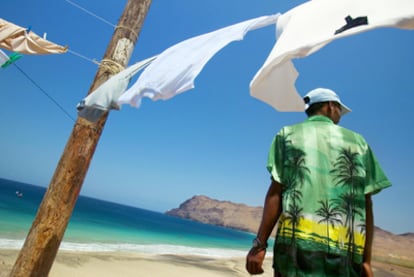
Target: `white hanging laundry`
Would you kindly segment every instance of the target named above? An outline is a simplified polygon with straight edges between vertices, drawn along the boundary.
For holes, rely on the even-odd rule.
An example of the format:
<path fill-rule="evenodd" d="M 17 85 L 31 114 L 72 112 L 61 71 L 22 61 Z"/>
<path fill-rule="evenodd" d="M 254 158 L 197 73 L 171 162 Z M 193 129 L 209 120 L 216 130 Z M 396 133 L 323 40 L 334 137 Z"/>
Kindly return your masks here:
<path fill-rule="evenodd" d="M 77 106 L 78 111 L 78 115 L 89 120 L 89 121 L 96 122 L 104 113 L 110 109 L 119 109 L 119 107 L 116 103 L 116 101 L 122 93 L 126 90 L 131 78 L 141 70 L 151 63 L 157 56 L 153 56 L 142 61 L 136 63 L 132 65 L 113 76 L 82 100 Z"/>
<path fill-rule="evenodd" d="M 279 14 L 263 16 L 233 25 L 183 41 L 167 49 L 160 54 L 155 61 L 144 70 L 134 85 L 129 88 L 118 100 L 118 104 L 124 104 L 128 103 L 133 106 L 139 107 L 143 97 L 148 97 L 155 101 L 161 99 L 165 100 L 194 87 L 194 80 L 203 68 L 206 63 L 221 49 L 232 41 L 242 40 L 248 31 L 264 27 L 277 22 Z"/>
<path fill-rule="evenodd" d="M 277 34 L 278 38 L 270 54 L 264 64 L 255 75 L 250 84 L 251 95 L 267 103 L 279 111 L 304 111 L 304 104 L 295 87 L 295 82 L 298 74 L 291 60 L 295 58 L 305 57 L 317 51 L 332 41 L 336 39 L 381 27 L 392 27 L 404 29 L 414 29 L 414 0 L 408 0 L 316 0 L 312 0 L 294 8 L 280 16 L 277 25 Z"/>
<path fill-rule="evenodd" d="M 1 66 L 6 63 L 9 59 L 9 57 L 6 53 L 1 50 L 0 51 L 0 66 Z"/>

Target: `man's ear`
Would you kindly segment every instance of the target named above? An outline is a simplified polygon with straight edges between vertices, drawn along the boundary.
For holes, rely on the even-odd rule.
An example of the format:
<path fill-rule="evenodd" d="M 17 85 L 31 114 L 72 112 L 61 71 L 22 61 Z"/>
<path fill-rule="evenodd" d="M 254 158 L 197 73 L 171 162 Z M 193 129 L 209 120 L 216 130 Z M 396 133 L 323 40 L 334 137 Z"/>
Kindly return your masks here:
<path fill-rule="evenodd" d="M 327 102 L 328 111 L 331 112 L 334 110 L 334 106 L 333 102 L 329 101 L 330 102 Z"/>
<path fill-rule="evenodd" d="M 325 104 L 324 102 L 320 109 L 321 112 L 324 113 L 328 112 L 330 109 L 330 107 L 329 102 L 325 102 Z"/>

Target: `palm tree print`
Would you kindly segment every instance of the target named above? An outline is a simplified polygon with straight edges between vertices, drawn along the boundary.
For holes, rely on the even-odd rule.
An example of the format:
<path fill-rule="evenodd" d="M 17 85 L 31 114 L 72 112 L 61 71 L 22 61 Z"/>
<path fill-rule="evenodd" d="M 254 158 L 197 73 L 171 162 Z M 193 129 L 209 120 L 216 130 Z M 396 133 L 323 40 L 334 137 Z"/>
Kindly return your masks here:
<path fill-rule="evenodd" d="M 300 221 L 303 217 L 302 215 L 303 208 L 301 207 L 302 197 L 301 187 L 302 187 L 310 171 L 306 166 L 306 160 L 305 162 L 306 153 L 302 150 L 296 147 L 294 147 L 292 141 L 288 139 L 290 135 L 288 135 L 283 142 L 283 154 L 285 158 L 285 164 L 284 164 L 287 173 L 285 177 L 286 183 L 284 196 L 284 200 L 285 199 L 291 198 L 293 202 L 288 205 L 286 213 L 286 220 L 290 221 L 292 225 L 292 238 L 291 243 L 295 245 L 296 226 L 299 225 Z"/>
<path fill-rule="evenodd" d="M 345 187 L 348 191 L 340 195 L 335 201 L 339 210 L 345 215 L 345 225 L 348 229 L 347 233 L 348 239 L 348 255 L 352 260 L 354 256 L 355 242 L 355 219 L 356 215 L 363 216 L 360 201 L 362 201 L 360 196 L 363 189 L 363 177 L 365 173 L 360 154 L 349 149 L 341 149 L 337 160 L 334 164 L 334 169 L 330 172 L 334 174 L 334 180 L 336 185 Z"/>
<path fill-rule="evenodd" d="M 328 254 L 330 251 L 330 239 L 329 226 L 330 226 L 335 229 L 335 224 L 342 224 L 342 220 L 339 218 L 341 214 L 339 209 L 334 205 L 332 204 L 327 200 L 323 201 L 321 200 L 317 202 L 321 204 L 320 208 L 316 211 L 316 214 L 323 218 L 317 223 L 321 223 L 325 222 L 326 223 L 326 227 L 328 244 Z"/>
<path fill-rule="evenodd" d="M 288 153 L 287 159 L 285 163 L 286 168 L 289 169 L 293 176 L 296 184 L 298 184 L 298 186 L 302 186 L 308 175 L 309 173 L 310 175 L 310 171 L 306 166 L 306 160 L 305 162 L 306 153 L 302 150 L 291 145 L 290 144 L 287 148 L 289 152 Z"/>
<path fill-rule="evenodd" d="M 360 229 L 361 234 L 364 234 L 365 236 L 366 232 L 366 224 L 364 223 L 360 224 L 358 224 L 358 226 Z"/>

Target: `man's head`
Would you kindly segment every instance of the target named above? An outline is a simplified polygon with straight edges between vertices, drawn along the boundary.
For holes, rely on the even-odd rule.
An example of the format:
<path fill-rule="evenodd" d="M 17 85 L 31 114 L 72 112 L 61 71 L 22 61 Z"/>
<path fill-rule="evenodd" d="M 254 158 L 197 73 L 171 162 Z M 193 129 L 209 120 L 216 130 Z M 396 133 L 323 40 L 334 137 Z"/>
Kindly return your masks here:
<path fill-rule="evenodd" d="M 317 88 L 310 91 L 304 96 L 305 110 L 308 116 L 320 114 L 328 117 L 333 120 L 336 125 L 339 121 L 341 116 L 351 111 L 347 106 L 343 104 L 337 94 L 333 91 L 329 89 L 323 88 Z"/>

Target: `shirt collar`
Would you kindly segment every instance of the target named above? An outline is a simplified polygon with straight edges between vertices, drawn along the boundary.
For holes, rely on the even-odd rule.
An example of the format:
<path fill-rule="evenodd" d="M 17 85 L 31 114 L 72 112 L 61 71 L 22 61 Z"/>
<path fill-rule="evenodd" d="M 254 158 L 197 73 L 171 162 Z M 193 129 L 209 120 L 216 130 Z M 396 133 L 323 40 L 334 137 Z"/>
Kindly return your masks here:
<path fill-rule="evenodd" d="M 323 115 L 316 115 L 312 116 L 306 119 L 306 121 L 313 121 L 311 122 L 316 121 L 320 121 L 330 123 L 334 124 L 333 123 L 333 121 L 329 118 Z"/>

